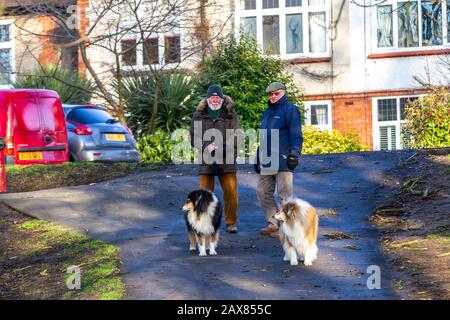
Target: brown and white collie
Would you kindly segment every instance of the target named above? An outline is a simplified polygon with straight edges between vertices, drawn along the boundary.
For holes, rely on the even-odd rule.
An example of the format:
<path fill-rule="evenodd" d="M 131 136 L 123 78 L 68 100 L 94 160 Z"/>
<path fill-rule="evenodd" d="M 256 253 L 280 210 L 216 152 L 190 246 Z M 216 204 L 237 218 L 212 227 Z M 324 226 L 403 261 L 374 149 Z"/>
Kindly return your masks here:
<path fill-rule="evenodd" d="M 280 209 L 274 217 L 280 225 L 280 239 L 285 253 L 283 261 L 290 261 L 290 265 L 298 265 L 298 257 L 304 259 L 304 265 L 308 266 L 312 265 L 312 262 L 317 259 L 318 248 L 316 244 L 318 232 L 318 216 L 315 209 L 307 202 L 297 198 L 292 197 L 283 201 Z"/>
<path fill-rule="evenodd" d="M 185 213 L 185 219 L 190 242 L 189 250 L 196 251 L 196 243 L 198 246 L 199 256 L 207 256 L 206 250 L 209 248 L 209 255 L 217 255 L 216 248 L 218 243 L 220 222 L 221 222 L 222 211 L 222 206 L 219 200 L 214 193 L 208 190 L 199 189 L 193 191 L 189 194 L 185 203 L 182 208 Z"/>

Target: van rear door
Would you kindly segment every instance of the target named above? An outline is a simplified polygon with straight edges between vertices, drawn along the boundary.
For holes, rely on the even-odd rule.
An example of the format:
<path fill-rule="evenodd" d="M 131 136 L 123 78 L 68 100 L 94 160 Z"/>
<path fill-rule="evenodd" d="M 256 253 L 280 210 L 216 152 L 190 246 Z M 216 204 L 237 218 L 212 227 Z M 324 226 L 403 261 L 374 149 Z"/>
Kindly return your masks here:
<path fill-rule="evenodd" d="M 15 156 L 15 164 L 45 164 L 66 162 L 68 159 L 68 151 L 67 136 L 62 108 L 60 101 L 56 93 L 38 90 L 27 92 L 25 91 L 16 93 L 14 101 L 14 110 L 16 125 L 14 136 Z"/>
<path fill-rule="evenodd" d="M 43 127 L 44 153 L 44 159 L 49 163 L 60 163 L 68 160 L 68 148 L 66 127 L 64 115 L 61 103 L 58 97 L 42 96 L 39 99 L 39 105 Z"/>
<path fill-rule="evenodd" d="M 17 164 L 31 164 L 41 162 L 43 162 L 43 155 L 42 150 L 43 146 L 41 121 L 37 97 L 30 95 L 20 94 L 15 97 L 14 101 L 15 105 L 14 107 L 15 129 L 13 135 L 15 151 L 14 162 Z"/>

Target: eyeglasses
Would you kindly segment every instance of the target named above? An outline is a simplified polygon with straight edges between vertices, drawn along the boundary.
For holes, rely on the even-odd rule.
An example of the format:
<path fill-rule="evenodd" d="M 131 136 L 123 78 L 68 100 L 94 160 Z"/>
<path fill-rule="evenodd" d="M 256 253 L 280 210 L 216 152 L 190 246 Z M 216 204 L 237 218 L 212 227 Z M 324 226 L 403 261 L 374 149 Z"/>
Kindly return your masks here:
<path fill-rule="evenodd" d="M 210 101 L 220 101 L 223 99 L 219 96 L 212 96 L 208 98 Z"/>
<path fill-rule="evenodd" d="M 276 92 L 272 92 L 268 93 L 268 95 L 269 97 L 274 96 L 278 96 L 283 92 L 281 91 L 274 91 Z"/>

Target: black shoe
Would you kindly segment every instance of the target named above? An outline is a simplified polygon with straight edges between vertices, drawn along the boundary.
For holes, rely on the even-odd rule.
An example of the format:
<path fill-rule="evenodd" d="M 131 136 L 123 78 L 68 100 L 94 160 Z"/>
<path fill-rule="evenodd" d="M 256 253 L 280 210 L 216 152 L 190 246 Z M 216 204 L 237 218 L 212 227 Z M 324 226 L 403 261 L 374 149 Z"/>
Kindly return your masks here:
<path fill-rule="evenodd" d="M 237 233 L 238 231 L 236 225 L 227 225 L 226 232 L 231 233 Z"/>

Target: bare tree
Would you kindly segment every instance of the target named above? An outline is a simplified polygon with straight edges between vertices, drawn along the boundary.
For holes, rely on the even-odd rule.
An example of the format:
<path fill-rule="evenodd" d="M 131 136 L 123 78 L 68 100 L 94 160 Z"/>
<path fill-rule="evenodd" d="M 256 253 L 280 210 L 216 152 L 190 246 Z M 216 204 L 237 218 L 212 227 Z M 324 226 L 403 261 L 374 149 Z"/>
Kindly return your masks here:
<path fill-rule="evenodd" d="M 434 86 L 440 86 L 450 88 L 450 58 L 448 54 L 441 55 L 435 56 L 435 60 L 427 61 L 427 63 L 424 67 L 424 71 L 420 74 L 416 74 L 413 78 L 418 85 L 426 88 L 430 88 Z"/>
<path fill-rule="evenodd" d="M 96 89 L 93 93 L 96 99 L 104 102 L 121 123 L 125 124 L 126 105 L 127 101 L 124 95 L 124 85 L 127 78 L 151 74 L 155 87 L 152 93 L 146 92 L 152 106 L 150 134 L 155 128 L 159 99 L 158 93 L 162 73 L 173 69 L 193 67 L 203 59 L 214 40 L 221 36 L 232 15 L 217 2 L 201 0 L 110 0 L 68 1 L 22 1 L 15 10 L 19 10 L 24 20 L 31 15 L 45 15 L 53 21 L 55 28 L 48 32 L 24 26 L 19 20 L 14 23 L 22 35 L 22 40 L 34 37 L 54 43 L 60 51 L 71 50 L 77 52 L 80 68 L 85 70 L 86 75 L 95 82 Z M 39 66 L 45 67 L 31 46 L 27 46 L 27 50 L 34 58 Z M 217 17 L 214 28 L 210 26 L 206 11 Z M 56 65 L 62 66 L 63 54 L 56 58 Z M 83 8 L 82 3 L 90 3 L 89 8 Z M 56 74 L 48 74 L 50 78 Z"/>

